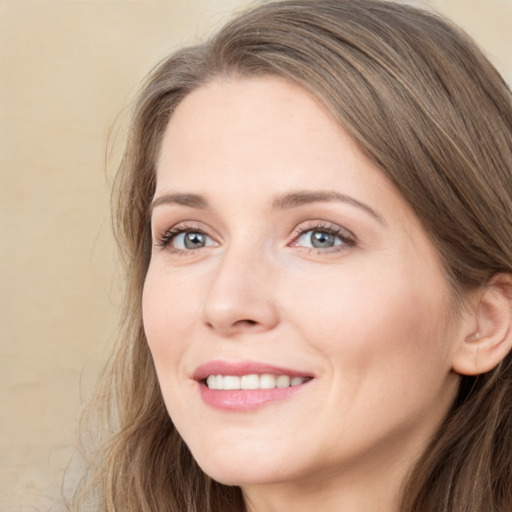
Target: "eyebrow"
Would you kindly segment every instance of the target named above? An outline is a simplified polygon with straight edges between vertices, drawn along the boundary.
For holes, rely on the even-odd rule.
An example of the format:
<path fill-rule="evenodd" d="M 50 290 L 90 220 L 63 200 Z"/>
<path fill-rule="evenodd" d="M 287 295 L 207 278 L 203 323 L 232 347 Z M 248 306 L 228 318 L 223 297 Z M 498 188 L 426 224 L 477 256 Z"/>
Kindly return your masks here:
<path fill-rule="evenodd" d="M 385 224 L 384 219 L 374 209 L 350 196 L 333 191 L 312 191 L 303 190 L 294 192 L 287 193 L 277 197 L 272 203 L 272 208 L 276 210 L 284 210 L 298 208 L 302 206 L 318 202 L 342 202 L 361 209 L 373 217 L 381 223 Z M 155 207 L 166 204 L 175 204 L 203 210 L 208 209 L 209 205 L 208 201 L 201 195 L 185 193 L 171 193 L 161 195 L 153 200 L 150 206 L 149 213 L 151 213 Z"/>
<path fill-rule="evenodd" d="M 165 204 L 175 204 L 189 207 L 199 209 L 206 209 L 210 206 L 207 201 L 203 196 L 194 194 L 178 193 L 172 193 L 168 194 L 164 194 L 158 197 L 153 200 L 150 206 L 149 213 L 151 213 L 155 207 Z"/>
<path fill-rule="evenodd" d="M 273 208 L 281 210 L 296 208 L 316 202 L 342 202 L 361 209 L 373 217 L 381 223 L 385 224 L 384 218 L 369 206 L 361 202 L 350 196 L 333 191 L 308 191 L 304 190 L 285 194 L 276 198 L 273 202 Z"/>

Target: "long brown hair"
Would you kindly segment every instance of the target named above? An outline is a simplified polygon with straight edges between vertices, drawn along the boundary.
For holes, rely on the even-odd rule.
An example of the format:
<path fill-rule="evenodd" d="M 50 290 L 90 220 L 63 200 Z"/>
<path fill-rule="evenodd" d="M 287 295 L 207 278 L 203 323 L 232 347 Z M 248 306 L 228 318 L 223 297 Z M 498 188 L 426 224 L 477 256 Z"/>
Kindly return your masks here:
<path fill-rule="evenodd" d="M 142 326 L 141 295 L 151 250 L 148 209 L 155 187 L 155 165 L 162 134 L 176 106 L 191 91 L 220 76 L 278 75 L 299 84 L 318 97 L 364 152 L 394 184 L 413 209 L 437 247 L 456 297 L 469 288 L 481 287 L 497 272 L 512 273 L 512 94 L 501 77 L 468 36 L 433 13 L 406 5 L 376 0 L 288 0 L 263 4 L 232 21 L 204 45 L 183 49 L 162 62 L 149 77 L 136 104 L 124 158 L 116 180 L 113 209 L 116 236 L 126 267 L 126 301 L 118 344 L 100 382 L 95 404 L 101 403 L 104 421 L 95 423 L 104 436 L 90 459 L 90 469 L 76 495 L 73 511 L 88 501 L 93 510 L 132 512 L 242 512 L 245 507 L 240 489 L 215 483 L 199 469 L 166 412 Z M 463 376 L 459 393 L 450 412 L 404 484 L 401 512 L 511 512 L 512 503 L 512 360 L 510 354 L 496 369 L 477 377 Z"/>

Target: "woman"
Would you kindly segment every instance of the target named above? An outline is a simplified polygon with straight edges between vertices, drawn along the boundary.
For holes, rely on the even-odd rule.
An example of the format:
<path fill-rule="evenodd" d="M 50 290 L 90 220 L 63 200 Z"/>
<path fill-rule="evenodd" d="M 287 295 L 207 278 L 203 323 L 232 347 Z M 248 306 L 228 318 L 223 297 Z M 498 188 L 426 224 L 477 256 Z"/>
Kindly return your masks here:
<path fill-rule="evenodd" d="M 512 106 L 510 90 L 469 38 L 433 14 L 408 6 L 374 0 L 293 0 L 262 5 L 230 23 L 205 45 L 184 49 L 164 61 L 148 79 L 136 106 L 126 154 L 118 177 L 115 216 L 119 245 L 126 259 L 128 282 L 124 327 L 117 350 L 103 379 L 101 397 L 110 434 L 96 452 L 89 480 L 80 495 L 96 498 L 95 511 L 254 511 L 349 510 L 353 512 L 510 511 L 512 507 L 512 371 L 510 350 L 512 343 Z"/>

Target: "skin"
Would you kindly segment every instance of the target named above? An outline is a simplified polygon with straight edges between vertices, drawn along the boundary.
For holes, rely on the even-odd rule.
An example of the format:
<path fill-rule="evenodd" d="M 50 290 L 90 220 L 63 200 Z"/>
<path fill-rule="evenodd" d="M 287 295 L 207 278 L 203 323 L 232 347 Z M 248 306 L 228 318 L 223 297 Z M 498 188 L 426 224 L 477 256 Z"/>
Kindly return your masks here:
<path fill-rule="evenodd" d="M 456 346 L 464 335 L 465 320 L 450 310 L 450 289 L 435 249 L 413 212 L 381 172 L 363 154 L 317 100 L 301 87 L 275 77 L 214 81 L 187 95 L 173 115 L 165 133 L 157 167 L 157 185 L 152 216 L 153 250 L 143 296 L 144 325 L 163 395 L 171 418 L 203 470 L 221 483 L 241 486 L 251 511 L 347 510 L 353 512 L 396 511 L 400 484 L 453 402 L 460 377 L 451 369 Z M 315 378 L 291 397 L 248 412 L 219 411 L 203 403 L 192 375 L 198 366 L 212 360 L 235 361 L 252 360 L 297 370 Z M 280 197 L 300 191 L 338 193 L 350 200 L 327 199 L 297 204 L 275 204 Z M 170 240 L 169 231 L 173 227 L 203 234 L 204 247 L 185 248 L 182 235 Z M 311 232 L 335 230 L 333 247 L 311 247 Z M 179 204 L 162 198 L 169 194 L 198 194 L 204 203 Z"/>

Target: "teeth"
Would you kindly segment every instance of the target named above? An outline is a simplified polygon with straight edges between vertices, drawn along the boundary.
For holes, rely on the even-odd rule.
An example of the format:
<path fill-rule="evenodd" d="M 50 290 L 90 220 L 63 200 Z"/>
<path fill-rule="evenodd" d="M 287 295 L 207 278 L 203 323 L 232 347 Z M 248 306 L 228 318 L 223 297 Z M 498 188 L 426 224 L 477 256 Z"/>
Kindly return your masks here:
<path fill-rule="evenodd" d="M 259 376 L 256 374 L 253 374 L 249 375 L 245 375 L 241 377 L 241 389 L 258 389 L 259 387 Z"/>
<path fill-rule="evenodd" d="M 297 386 L 303 383 L 306 379 L 303 377 L 293 377 L 292 379 L 291 377 L 291 382 L 290 384 L 292 387 Z"/>
<path fill-rule="evenodd" d="M 287 375 L 281 375 L 263 374 L 259 375 L 255 374 L 243 375 L 245 376 L 215 375 L 210 375 L 206 380 L 207 388 L 217 390 L 236 390 L 240 389 L 244 390 L 265 389 L 282 388 L 298 386 L 306 381 L 307 377 L 291 377 Z"/>
<path fill-rule="evenodd" d="M 281 388 L 285 388 L 290 386 L 291 379 L 290 377 L 285 375 L 280 375 L 282 376 L 278 376 L 276 380 L 276 387 Z"/>
<path fill-rule="evenodd" d="M 262 389 L 271 389 L 276 387 L 276 378 L 274 375 L 268 374 L 264 374 L 260 376 L 260 386 L 258 386 Z"/>
<path fill-rule="evenodd" d="M 223 376 L 224 384 L 224 388 L 222 389 L 229 390 L 233 390 L 240 389 L 241 384 L 240 383 L 241 379 L 237 376 L 225 376 L 224 378 Z"/>

